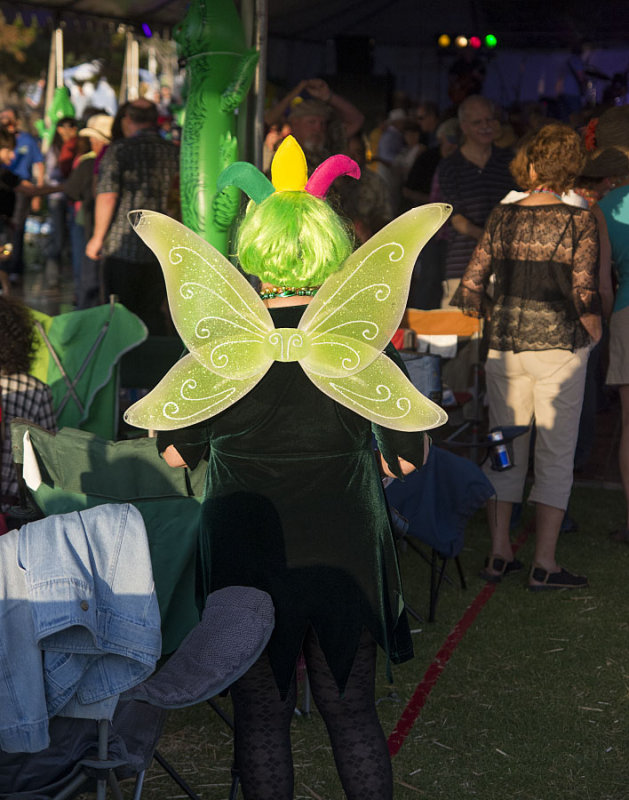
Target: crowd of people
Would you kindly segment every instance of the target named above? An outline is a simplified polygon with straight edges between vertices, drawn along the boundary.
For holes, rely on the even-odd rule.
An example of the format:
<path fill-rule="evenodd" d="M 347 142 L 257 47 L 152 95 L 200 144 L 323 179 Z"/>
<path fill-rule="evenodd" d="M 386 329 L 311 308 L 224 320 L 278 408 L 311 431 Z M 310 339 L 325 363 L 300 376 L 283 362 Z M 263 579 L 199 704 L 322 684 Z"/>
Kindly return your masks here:
<path fill-rule="evenodd" d="M 526 425 L 528 433 L 515 441 L 515 469 L 489 475 L 497 493 L 487 510 L 491 547 L 481 576 L 494 583 L 522 569 L 509 541 L 513 506 L 522 502 L 530 456 L 533 452 L 537 542 L 527 584 L 534 591 L 587 587 L 587 578 L 561 566 L 555 553 L 571 490 L 579 430 L 592 425 L 583 421 L 583 399 L 600 378 L 601 348 L 606 322 L 611 318 L 607 382 L 619 388 L 622 407 L 621 476 L 629 499 L 629 107 L 604 109 L 588 123 L 577 113 L 572 126 L 533 114 L 508 121 L 488 98 L 472 93 L 444 113 L 432 102 L 395 104 L 381 124 L 369 129 L 363 112 L 319 78 L 299 83 L 266 113 L 265 167 L 290 133 L 300 147 L 309 174 L 335 153 L 348 155 L 360 166 L 360 178 L 344 173 L 328 193 L 329 206 L 308 194 L 306 179 L 259 202 L 268 224 L 254 225 L 256 212 L 249 207 L 234 246 L 246 272 L 255 274 L 284 243 L 301 253 L 302 235 L 319 221 L 317 254 L 337 236 L 342 257 L 324 259 L 323 277 L 336 272 L 354 245 L 366 243 L 401 211 L 437 201 L 453 206 L 449 224 L 418 257 L 408 303 L 420 309 L 456 308 L 485 320 L 487 388 L 490 426 Z M 347 798 L 392 797 L 390 763 L 372 699 L 376 642 L 393 661 L 411 656 L 405 614 L 396 607 L 398 573 L 379 477 L 399 477 L 425 464 L 426 439 L 378 429 L 316 389 L 296 363 L 278 363 L 247 397 L 210 422 L 158 437 L 158 446 L 173 467 L 194 466 L 211 445 L 199 554 L 200 584 L 205 590 L 242 582 L 268 589 L 276 604 L 276 630 L 268 651 L 234 687 L 237 757 L 247 797 L 292 797 L 292 767 L 288 729 L 294 703 L 294 666 L 303 645 L 316 698 L 327 725 Z M 45 159 L 31 135 L 19 131 L 15 109 L 0 112 L 1 203 L 13 250 L 4 256 L 4 292 L 19 284 L 23 268 L 20 244 L 29 203 L 46 194 L 52 229 L 44 272 L 48 287 L 57 285 L 66 235 L 70 242 L 77 306 L 86 307 L 112 293 L 146 322 L 151 335 L 169 332 L 163 276 L 155 257 L 127 223 L 128 211 L 145 207 L 175 216 L 179 151 L 159 127 L 160 110 L 153 100 L 142 98 L 122 105 L 115 117 L 95 108 L 82 121 L 62 117 Z M 278 263 L 261 275 L 263 300 L 279 330 L 297 326 L 317 291 L 304 256 L 289 267 Z M 342 561 L 341 547 L 362 555 L 351 570 Z M 372 431 L 383 453 L 380 475 L 373 460 Z M 629 544 L 629 518 L 613 539 Z M 243 256 L 248 234 L 256 255 L 250 264 Z M 461 362 L 461 382 L 466 386 L 468 363 Z M 293 224 L 276 237 L 278 221 Z"/>
<path fill-rule="evenodd" d="M 629 378 L 623 371 L 622 312 L 627 288 L 623 189 L 628 179 L 629 116 L 621 106 L 610 109 L 573 109 L 570 126 L 561 128 L 536 105 L 507 115 L 481 94 L 461 96 L 456 105 L 442 111 L 432 100 L 415 103 L 396 95 L 393 109 L 376 125 L 369 126 L 362 111 L 320 79 L 303 79 L 265 112 L 264 168 L 267 172 L 278 145 L 291 133 L 303 149 L 310 172 L 333 153 L 345 153 L 360 165 L 361 179 L 340 178 L 328 197 L 333 208 L 351 223 L 356 244 L 364 243 L 403 210 L 430 202 L 445 201 L 454 207 L 450 222 L 427 246 L 415 266 L 408 305 L 420 309 L 448 308 L 453 300 L 467 313 L 485 315 L 494 329 L 501 309 L 495 265 L 495 241 L 487 242 L 490 231 L 503 237 L 507 213 L 518 214 L 521 207 L 562 204 L 554 212 L 561 221 L 564 207 L 591 209 L 598 244 L 590 249 L 595 293 L 601 304 L 592 312 L 611 322 L 611 361 L 608 382 L 618 388 L 624 412 L 620 462 L 621 474 L 629 498 Z M 76 308 L 98 304 L 112 293 L 144 320 L 152 334 L 172 333 L 161 272 L 155 259 L 127 223 L 127 212 L 134 208 L 149 207 L 178 216 L 178 149 L 171 136 L 172 94 L 166 85 L 154 99 L 146 97 L 122 104 L 114 117 L 107 110 L 86 106 L 81 121 L 67 116 L 57 121 L 51 145 L 44 155 L 35 136 L 21 128 L 18 109 L 11 107 L 0 110 L 0 238 L 0 288 L 6 296 L 24 280 L 24 226 L 29 213 L 39 213 L 45 201 L 50 228 L 43 274 L 45 291 L 58 288 L 65 253 L 70 253 Z M 541 182 L 530 159 L 541 132 L 559 142 L 568 129 L 575 131 L 584 159 L 572 163 L 559 182 Z M 595 343 L 589 356 L 578 458 L 583 463 L 606 354 L 606 336 L 603 345 Z M 463 293 L 483 252 L 492 254 L 482 270 L 488 302 L 472 304 Z M 446 376 L 455 392 L 469 386 L 469 364 L 463 354 Z M 561 241 L 552 249 L 552 257 L 573 252 Z M 539 247 L 536 237 L 549 228 L 535 228 L 525 238 Z M 493 551 L 491 558 L 504 563 L 509 547 Z M 571 211 L 569 235 L 575 236 L 577 212 Z M 618 540 L 628 539 L 627 528 L 615 533 Z M 541 350 L 540 340 L 523 349 Z M 576 350 L 565 340 L 558 349 Z M 565 295 L 568 277 L 559 283 Z M 572 319 L 580 317 L 573 302 Z"/>
<path fill-rule="evenodd" d="M 454 306 L 485 318 L 490 351 L 487 367 L 490 419 L 494 425 L 529 424 L 535 431 L 536 484 L 531 498 L 544 495 L 544 482 L 560 493 L 537 500 L 539 537 L 534 576 L 532 572 L 529 585 L 585 585 L 586 580 L 557 566 L 554 549 L 561 526 L 575 525 L 565 513 L 575 464 L 582 467 L 587 460 L 595 424 L 596 400 L 604 383 L 618 388 L 623 422 L 619 461 L 625 494 L 629 501 L 629 405 L 623 325 L 626 302 L 626 245 L 629 220 L 625 196 L 629 175 L 629 111 L 628 107 L 574 108 L 561 124 L 536 105 L 507 115 L 482 94 L 469 94 L 443 113 L 430 101 L 413 106 L 401 101 L 374 130 L 360 129 L 360 112 L 317 80 L 313 93 L 318 100 L 309 100 L 309 81 L 297 85 L 268 117 L 279 134 L 266 140 L 272 149 L 281 139 L 280 121 L 300 142 L 314 167 L 338 140 L 338 124 L 347 131 L 346 151 L 364 167 L 361 180 L 338 187 L 337 207 L 353 222 L 357 240 L 364 241 L 406 207 L 443 200 L 454 207 L 448 227 L 434 238 L 417 261 L 408 306 L 427 309 Z M 574 390 L 561 380 L 542 401 L 537 396 L 545 382 L 540 373 L 517 370 L 533 394 L 525 401 L 508 369 L 502 378 L 507 388 L 495 389 L 496 360 L 508 354 L 532 353 L 538 362 L 542 351 L 557 355 L 580 354 Z M 520 503 L 528 462 L 529 441 L 527 436 L 516 444 L 520 474 L 510 472 L 511 488 L 489 510 L 492 550 L 482 574 L 495 581 L 514 570 L 508 535 L 511 503 Z M 469 365 L 464 358 L 449 375 L 456 391 L 470 386 Z M 560 464 L 564 477 L 544 476 L 545 460 Z M 556 407 L 574 391 L 573 409 L 558 414 Z M 616 541 L 629 542 L 628 525 L 611 534 Z M 515 392 L 523 405 L 516 410 L 509 399 Z M 555 314 L 562 316 L 563 334 L 559 335 Z M 499 327 L 511 330 L 507 338 L 496 333 Z M 540 283 L 533 264 L 547 276 Z M 570 434 L 562 431 L 558 421 L 570 425 Z M 530 266 L 521 273 L 523 259 Z M 272 115 L 279 109 L 283 120 Z M 539 336 L 531 335 L 531 323 Z"/>
<path fill-rule="evenodd" d="M 71 264 L 75 308 L 86 308 L 100 303 L 111 294 L 116 294 L 127 307 L 143 319 L 153 335 L 172 332 L 163 303 L 165 294 L 161 272 L 128 226 L 125 214 L 132 208 L 150 206 L 164 211 L 177 209 L 179 150 L 173 141 L 170 96 L 166 93 L 155 102 L 146 96 L 120 105 L 114 116 L 105 109 L 87 106 L 81 119 L 65 116 L 57 120 L 51 143 L 44 154 L 41 142 L 30 132 L 21 128 L 19 110 L 11 106 L 0 111 L 0 136 L 3 164 L 0 219 L 3 250 L 0 274 L 4 294 L 21 287 L 24 279 L 24 236 L 27 217 L 32 213 L 40 213 L 44 201 L 49 230 L 45 246 L 42 290 L 47 293 L 58 292 L 63 271 Z"/>

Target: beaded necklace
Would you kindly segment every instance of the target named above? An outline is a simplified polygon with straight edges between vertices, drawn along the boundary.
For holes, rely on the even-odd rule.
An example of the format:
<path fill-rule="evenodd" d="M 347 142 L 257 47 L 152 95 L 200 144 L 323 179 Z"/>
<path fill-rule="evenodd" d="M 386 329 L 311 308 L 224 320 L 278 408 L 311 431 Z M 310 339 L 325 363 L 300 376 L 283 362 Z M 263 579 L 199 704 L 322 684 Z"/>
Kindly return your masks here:
<path fill-rule="evenodd" d="M 314 296 L 320 287 L 298 287 L 272 286 L 260 293 L 261 300 L 265 300 L 280 297 L 305 296 Z"/>
<path fill-rule="evenodd" d="M 563 202 L 562 200 L 562 196 L 552 190 L 545 187 L 537 187 L 531 190 L 530 190 L 529 194 L 550 194 L 558 199 Z"/>

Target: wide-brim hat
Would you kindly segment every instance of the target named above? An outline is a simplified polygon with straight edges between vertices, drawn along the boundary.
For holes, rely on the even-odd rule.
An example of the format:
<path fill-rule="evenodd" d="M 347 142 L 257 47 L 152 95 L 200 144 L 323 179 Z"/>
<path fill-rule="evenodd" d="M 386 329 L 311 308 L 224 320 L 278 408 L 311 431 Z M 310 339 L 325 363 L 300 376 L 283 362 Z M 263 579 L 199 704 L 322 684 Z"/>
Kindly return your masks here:
<path fill-rule="evenodd" d="M 607 147 L 590 154 L 581 173 L 582 177 L 595 178 L 600 178 L 629 175 L 629 148 L 615 146 L 613 147 Z"/>
<path fill-rule="evenodd" d="M 617 146 L 629 148 L 629 106 L 617 106 L 607 110 L 599 117 L 595 132 L 596 147 L 600 149 Z"/>
<path fill-rule="evenodd" d="M 105 114 L 98 114 L 90 117 L 87 122 L 87 126 L 79 131 L 79 136 L 94 137 L 98 138 L 107 143 L 111 142 L 112 134 L 113 117 Z"/>
<path fill-rule="evenodd" d="M 588 157 L 584 168 L 581 174 L 585 177 L 600 178 L 625 175 L 629 174 L 629 106 L 619 106 L 608 109 L 597 119 L 592 120 L 589 124 L 585 134 L 585 140 Z"/>

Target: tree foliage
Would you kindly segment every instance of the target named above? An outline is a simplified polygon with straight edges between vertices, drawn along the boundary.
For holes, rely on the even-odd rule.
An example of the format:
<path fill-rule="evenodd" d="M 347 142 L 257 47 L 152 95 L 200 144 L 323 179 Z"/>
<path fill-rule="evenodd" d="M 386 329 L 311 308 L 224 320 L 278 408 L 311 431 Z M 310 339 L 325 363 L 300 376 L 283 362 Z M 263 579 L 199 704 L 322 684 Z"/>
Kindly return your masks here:
<path fill-rule="evenodd" d="M 17 20 L 14 24 L 8 24 L 2 14 L 0 14 L 0 52 L 4 55 L 9 57 L 19 64 L 24 64 L 27 59 L 26 51 L 34 42 L 37 36 L 38 30 L 36 27 L 27 27 L 21 20 Z"/>

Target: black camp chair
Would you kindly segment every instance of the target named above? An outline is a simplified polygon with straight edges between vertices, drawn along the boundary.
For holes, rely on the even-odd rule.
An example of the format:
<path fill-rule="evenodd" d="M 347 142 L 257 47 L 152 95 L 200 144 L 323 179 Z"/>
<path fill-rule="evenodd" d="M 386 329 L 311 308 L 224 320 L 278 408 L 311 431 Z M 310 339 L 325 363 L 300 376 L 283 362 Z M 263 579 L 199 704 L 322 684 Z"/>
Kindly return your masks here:
<path fill-rule="evenodd" d="M 451 453 L 437 446 L 432 446 L 426 463 L 422 469 L 407 476 L 403 482 L 394 480 L 384 489 L 392 512 L 394 532 L 399 542 L 406 542 L 409 547 L 429 563 L 431 571 L 428 621 L 435 621 L 437 600 L 443 583 L 447 578 L 445 573 L 448 560 L 453 559 L 457 567 L 461 588 L 466 588 L 465 580 L 459 558 L 464 541 L 465 528 L 468 520 L 495 492 L 490 482 L 480 468 L 471 461 Z M 430 546 L 431 556 L 425 556 L 420 543 Z M 411 614 L 421 619 L 412 609 L 407 608 Z"/>
<path fill-rule="evenodd" d="M 108 787 L 117 800 L 120 796 L 116 780 L 136 775 L 134 800 L 141 796 L 144 771 L 154 757 L 191 799 L 198 796 L 155 749 L 163 723 L 164 709 L 183 707 L 208 700 L 225 689 L 258 659 L 272 631 L 272 604 L 267 594 L 251 588 L 233 587 L 211 594 L 200 624 L 194 594 L 194 566 L 204 468 L 203 464 L 193 472 L 169 469 L 158 456 L 153 440 L 141 439 L 112 443 L 85 432 L 67 428 L 54 435 L 23 420 L 12 421 L 13 451 L 25 500 L 22 513 L 31 517 L 67 512 L 110 502 L 131 502 L 140 512 L 145 522 L 162 622 L 163 653 L 174 653 L 158 673 L 122 698 L 113 723 L 86 721 L 85 727 L 72 725 L 71 763 L 52 751 L 43 760 L 68 765 L 67 775 L 46 777 L 40 763 L 35 768 L 35 776 L 39 776 L 36 793 L 18 794 L 4 787 L 0 777 L 0 800 L 66 800 L 81 791 L 96 789 L 98 800 L 102 800 Z M 23 773 L 25 761 L 0 752 L 0 776 L 12 769 Z M 65 736 L 65 725 L 84 721 L 55 719 L 51 734 Z M 238 778 L 235 772 L 230 797 L 236 798 Z M 22 473 L 26 474 L 32 488 L 26 487 Z M 137 737 L 136 727 L 144 731 Z M 211 629 L 212 636 L 202 634 Z"/>
<path fill-rule="evenodd" d="M 32 754 L 0 752 L 0 800 L 65 800 L 87 791 L 96 793 L 97 800 L 104 800 L 108 788 L 115 800 L 123 800 L 118 781 L 135 777 L 133 800 L 140 800 L 146 771 L 154 758 L 191 800 L 200 800 L 195 792 L 156 749 L 168 709 L 195 705 L 219 694 L 235 681 L 258 659 L 273 630 L 273 608 L 269 595 L 251 587 L 228 587 L 209 595 L 202 623 L 193 630 L 167 663 L 151 677 L 121 697 L 112 721 L 54 717 L 49 724 L 51 744 L 46 750 Z M 236 794 L 237 778 L 235 774 L 232 789 L 232 797 Z"/>

